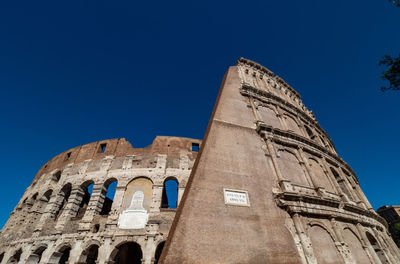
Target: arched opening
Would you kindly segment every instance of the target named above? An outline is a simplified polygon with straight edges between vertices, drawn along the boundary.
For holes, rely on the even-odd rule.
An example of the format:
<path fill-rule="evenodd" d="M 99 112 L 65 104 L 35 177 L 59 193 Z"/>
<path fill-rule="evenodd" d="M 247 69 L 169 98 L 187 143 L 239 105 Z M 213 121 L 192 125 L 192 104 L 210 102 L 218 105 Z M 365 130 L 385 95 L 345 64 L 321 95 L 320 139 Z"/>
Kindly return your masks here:
<path fill-rule="evenodd" d="M 366 232 L 366 235 L 375 252 L 382 263 L 382 264 L 387 263 L 389 263 L 385 256 L 384 252 L 383 251 L 380 247 L 377 241 L 374 237 L 373 235 L 372 235 L 368 232 Z"/>
<path fill-rule="evenodd" d="M 98 255 L 98 252 L 99 246 L 94 244 L 90 246 L 82 253 L 82 258 L 81 256 L 82 261 L 80 261 L 80 263 L 95 264 L 96 264 L 97 259 Z"/>
<path fill-rule="evenodd" d="M 13 255 L 14 256 L 11 256 L 7 263 L 10 264 L 15 264 L 19 262 L 22 252 L 22 249 L 21 248 L 17 250 Z"/>
<path fill-rule="evenodd" d="M 168 178 L 164 181 L 163 188 L 162 199 L 161 208 L 167 208 L 176 209 L 177 207 L 178 193 L 178 188 L 179 184 L 176 178 Z"/>
<path fill-rule="evenodd" d="M 85 213 L 91 197 L 94 184 L 94 182 L 92 181 L 85 181 L 81 186 L 81 190 L 83 194 L 82 199 L 80 203 L 79 208 L 77 212 L 76 219 L 82 219 Z"/>
<path fill-rule="evenodd" d="M 71 247 L 68 246 L 59 251 L 60 254 L 61 252 L 61 255 L 59 259 L 58 264 L 63 264 L 67 263 L 70 255 Z"/>
<path fill-rule="evenodd" d="M 37 199 L 38 193 L 36 193 L 32 196 L 32 200 L 35 201 Z"/>
<path fill-rule="evenodd" d="M 56 182 L 58 182 L 60 180 L 61 176 L 61 171 L 58 171 L 54 173 L 52 179 L 53 180 Z"/>
<path fill-rule="evenodd" d="M 355 234 L 352 230 L 351 230 L 347 228 L 342 231 L 344 241 L 346 242 L 353 257 L 353 260 L 357 260 L 357 263 L 364 263 L 366 264 L 371 263 L 362 245 L 360 240 Z"/>
<path fill-rule="evenodd" d="M 0 263 L 1 263 L 4 257 L 5 253 L 3 251 L 0 255 Z"/>
<path fill-rule="evenodd" d="M 339 264 L 344 263 L 343 259 L 340 254 L 336 247 L 335 243 L 330 234 L 326 229 L 318 225 L 313 225 L 308 231 L 314 253 L 316 259 L 318 264 Z"/>
<path fill-rule="evenodd" d="M 41 246 L 35 250 L 28 258 L 26 263 L 29 264 L 35 264 L 39 263 L 42 257 L 43 253 L 46 249 L 48 247 L 44 246 Z"/>
<path fill-rule="evenodd" d="M 142 262 L 142 251 L 140 245 L 134 242 L 127 242 L 117 247 L 116 250 L 117 251 L 113 258 L 114 264 L 141 264 Z"/>
<path fill-rule="evenodd" d="M 312 131 L 308 126 L 304 126 L 307 133 L 310 139 L 315 140 L 315 136 L 316 137 L 314 133 Z"/>
<path fill-rule="evenodd" d="M 102 207 L 102 211 L 101 209 L 100 215 L 107 215 L 110 213 L 112 206 L 115 193 L 118 182 L 116 179 L 112 178 L 113 179 L 109 179 L 104 183 L 104 187 L 102 191 L 102 196 L 104 196 L 104 201 Z"/>
<path fill-rule="evenodd" d="M 164 241 L 160 243 L 159 243 L 157 247 L 155 253 L 155 255 L 154 260 L 155 258 L 154 264 L 158 264 L 158 262 L 162 253 L 163 248 L 165 243 L 165 241 Z"/>
<path fill-rule="evenodd" d="M 69 183 L 65 185 L 64 186 L 60 192 L 59 197 L 57 210 L 55 212 L 54 217 L 55 221 L 61 214 L 65 207 L 68 202 L 71 192 L 71 184 Z"/>
<path fill-rule="evenodd" d="M 126 210 L 131 205 L 134 194 L 138 191 L 139 191 L 143 192 L 144 196 L 143 204 L 142 205 L 145 210 L 149 211 L 151 205 L 153 193 L 153 182 L 149 179 L 145 177 L 138 177 L 129 182 L 126 186 L 124 194 L 122 206 L 122 210 Z"/>
<path fill-rule="evenodd" d="M 278 153 L 278 162 L 279 168 L 281 171 L 284 177 L 289 180 L 294 184 L 300 185 L 303 186 L 310 186 L 310 185 L 307 180 L 305 173 L 298 159 L 294 153 L 284 150 L 279 150 Z"/>
<path fill-rule="evenodd" d="M 281 129 L 282 127 L 279 119 L 274 110 L 268 107 L 260 106 L 259 105 L 258 110 L 260 115 L 263 122 L 267 125 L 271 125 L 272 127 Z"/>
<path fill-rule="evenodd" d="M 345 180 L 341 178 L 337 171 L 332 167 L 329 168 L 334 176 L 334 177 L 342 191 L 342 192 L 346 194 L 349 199 L 353 199 L 352 195 L 351 194 L 346 186 Z"/>
<path fill-rule="evenodd" d="M 317 182 L 318 186 L 318 187 L 322 187 L 325 188 L 326 191 L 334 193 L 334 189 L 331 183 L 328 178 L 329 176 L 325 174 L 324 170 L 320 164 L 319 165 L 318 161 L 312 158 L 309 158 L 309 164 L 316 178 L 317 179 L 313 179 Z"/>
<path fill-rule="evenodd" d="M 288 130 L 300 135 L 302 135 L 301 131 L 296 121 L 291 117 L 286 115 L 285 118 L 286 116 L 286 120 L 287 128 Z"/>

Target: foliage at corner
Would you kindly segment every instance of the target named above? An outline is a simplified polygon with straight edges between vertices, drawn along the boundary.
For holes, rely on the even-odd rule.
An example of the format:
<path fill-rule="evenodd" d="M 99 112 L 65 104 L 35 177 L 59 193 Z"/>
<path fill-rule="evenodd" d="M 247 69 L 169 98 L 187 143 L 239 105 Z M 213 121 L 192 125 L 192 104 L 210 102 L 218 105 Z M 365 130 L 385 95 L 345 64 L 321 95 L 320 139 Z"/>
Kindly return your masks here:
<path fill-rule="evenodd" d="M 395 230 L 399 232 L 400 232 L 400 222 L 396 223 L 394 225 Z"/>
<path fill-rule="evenodd" d="M 396 59 L 396 57 L 392 57 L 388 55 L 384 55 L 380 61 L 379 60 L 379 65 L 383 65 L 387 67 L 383 72 L 382 76 L 380 77 L 384 80 L 388 80 L 390 85 L 389 87 L 382 87 L 381 89 L 382 91 L 389 90 L 400 90 L 400 53 L 399 55 Z"/>
<path fill-rule="evenodd" d="M 400 7 L 400 0 L 388 0 L 388 1 L 393 3 L 395 6 Z"/>
<path fill-rule="evenodd" d="M 382 91 L 389 90 L 400 90 L 400 53 L 399 55 L 396 59 L 396 57 L 392 57 L 388 55 L 384 55 L 380 61 L 379 62 L 379 66 L 383 65 L 387 67 L 383 72 L 381 78 L 384 80 L 388 80 L 390 85 L 389 87 L 382 87 L 381 89 Z M 387 0 L 390 2 L 394 4 L 395 6 L 400 7 L 400 0 Z"/>

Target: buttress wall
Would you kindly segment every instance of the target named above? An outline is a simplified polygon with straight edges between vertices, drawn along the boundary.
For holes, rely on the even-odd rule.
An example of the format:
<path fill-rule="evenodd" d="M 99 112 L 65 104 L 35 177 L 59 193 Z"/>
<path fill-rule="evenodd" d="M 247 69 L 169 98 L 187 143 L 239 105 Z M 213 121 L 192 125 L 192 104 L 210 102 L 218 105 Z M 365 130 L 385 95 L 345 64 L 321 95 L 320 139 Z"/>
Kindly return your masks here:
<path fill-rule="evenodd" d="M 198 153 L 192 146 L 198 147 L 202 141 L 186 138 L 157 136 L 150 146 L 143 148 L 133 148 L 130 143 L 123 138 L 100 141 L 73 148 L 56 156 L 43 165 L 11 214 L 0 235 L 0 260 L 1 264 L 12 263 L 90 263 L 89 248 L 96 248 L 96 263 L 107 263 L 116 259 L 119 246 L 131 241 L 140 248 L 141 256 L 138 256 L 143 264 L 157 262 L 156 249 L 166 238 L 177 207 L 169 205 L 165 185 L 168 180 L 176 182 L 177 193 L 175 198 L 178 205 L 183 193 L 192 167 Z M 130 229 L 119 228 L 119 217 L 130 206 L 135 191 L 141 191 L 145 194 L 143 206 L 148 214 L 147 224 L 142 228 Z M 114 195 L 108 195 L 112 185 L 116 186 Z"/>
<path fill-rule="evenodd" d="M 236 65 L 229 68 L 223 80 L 201 149 L 161 258 L 162 264 L 187 263 L 335 263 L 400 263 L 399 251 L 389 236 L 385 221 L 375 213 L 361 189 L 357 178 L 351 167 L 338 156 L 332 141 L 318 123 L 314 114 L 304 106 L 299 94 L 282 79 L 256 62 L 241 58 Z M 238 204 L 228 202 L 227 188 L 243 200 Z"/>

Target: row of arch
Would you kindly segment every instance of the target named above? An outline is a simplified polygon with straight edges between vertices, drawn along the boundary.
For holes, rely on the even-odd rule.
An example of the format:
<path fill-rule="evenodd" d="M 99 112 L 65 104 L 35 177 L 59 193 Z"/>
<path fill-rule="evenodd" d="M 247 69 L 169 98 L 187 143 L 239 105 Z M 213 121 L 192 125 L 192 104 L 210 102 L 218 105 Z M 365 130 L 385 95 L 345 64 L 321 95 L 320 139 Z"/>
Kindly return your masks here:
<path fill-rule="evenodd" d="M 114 248 L 108 258 L 113 264 L 141 264 L 144 256 L 140 245 L 135 242 L 122 242 Z M 91 244 L 82 251 L 77 262 L 79 263 L 94 264 L 98 263 L 99 251 L 101 248 L 99 241 Z M 51 254 L 48 260 L 48 263 L 56 264 L 67 264 L 70 258 L 72 248 L 70 244 L 62 244 Z M 27 264 L 37 264 L 41 262 L 44 255 L 48 249 L 47 244 L 42 244 L 31 251 L 25 262 Z M 0 263 L 9 264 L 13 264 L 20 263 L 21 257 L 23 252 L 22 248 L 20 248 L 11 253 L 7 261 L 3 262 L 5 252 L 0 253 Z M 165 242 L 165 241 L 158 243 L 153 255 L 153 263 L 157 264 L 161 255 Z"/>
<path fill-rule="evenodd" d="M 42 194 L 38 200 L 39 193 L 33 194 L 31 198 L 25 198 L 21 206 L 29 207 L 24 212 L 26 220 L 34 218 L 33 222 L 39 222 L 40 215 L 46 212 L 51 212 L 41 221 L 42 223 L 47 219 L 52 219 L 57 223 L 59 218 L 62 216 L 64 211 L 69 210 L 67 217 L 76 220 L 83 219 L 90 203 L 94 204 L 95 214 L 105 216 L 109 215 L 113 207 L 113 202 L 118 183 L 117 179 L 111 178 L 104 182 L 104 184 L 96 186 L 94 180 L 87 180 L 78 186 L 74 186 L 70 183 L 66 183 L 60 190 L 57 195 L 53 195 L 53 190 L 49 189 Z M 177 209 L 179 181 L 174 177 L 169 177 L 164 180 L 160 208 Z M 135 185 L 146 185 L 149 191 L 148 195 L 149 199 L 147 209 L 151 208 L 150 207 L 152 196 L 153 183 L 148 177 L 136 177 L 126 185 L 124 196 L 129 193 L 128 189 L 132 188 L 135 189 Z M 28 211 L 36 212 L 35 218 L 31 215 L 27 216 Z M 97 196 L 92 196 L 94 191 Z M 34 229 L 31 225 L 30 229 Z"/>
<path fill-rule="evenodd" d="M 341 176 L 338 169 L 332 165 L 321 162 L 314 156 L 297 153 L 293 150 L 286 148 L 279 148 L 277 151 L 277 164 L 280 171 L 285 179 L 289 180 L 294 184 L 313 188 L 318 187 L 322 187 L 327 191 L 333 193 L 345 194 L 349 200 L 354 202 L 361 201 L 363 197 L 359 196 L 356 186 L 356 184 L 351 177 Z M 348 175 L 344 172 L 343 170 L 343 175 Z"/>
<path fill-rule="evenodd" d="M 274 106 L 269 106 L 261 104 L 257 107 L 260 118 L 265 124 L 270 125 L 275 128 L 282 129 L 286 129 L 295 133 L 301 136 L 306 137 L 325 147 L 329 148 L 331 151 L 335 151 L 333 145 L 323 136 L 319 133 L 314 131 L 309 125 L 305 124 L 301 126 L 299 124 L 295 117 L 288 113 L 282 114 L 278 113 Z M 304 126 L 304 129 L 300 128 Z"/>
<path fill-rule="evenodd" d="M 371 263 L 378 263 L 378 258 L 380 263 L 393 263 L 393 256 L 388 256 L 390 250 L 385 253 L 383 248 L 390 249 L 390 248 L 382 237 L 380 244 L 377 240 L 369 231 L 365 231 L 364 235 L 364 239 L 361 239 L 357 231 L 352 230 L 352 228 L 345 226 L 340 234 L 341 238 L 323 224 L 318 222 L 310 222 L 307 232 L 313 249 L 314 256 L 319 264 L 337 264 L 346 262 L 344 258 L 349 257 L 345 256 L 339 252 L 346 252 L 347 249 L 351 254 L 352 263 L 360 263 L 364 264 Z M 340 248 L 343 243 L 341 242 L 345 242 L 346 248 Z"/>
<path fill-rule="evenodd" d="M 302 102 L 299 96 L 296 92 L 292 91 L 293 88 L 288 88 L 286 83 L 279 77 L 273 78 L 268 77 L 264 78 L 265 74 L 253 69 L 251 75 L 247 67 L 245 70 L 241 70 L 241 75 L 245 82 L 251 86 L 255 87 L 259 89 L 267 91 L 272 94 L 279 97 L 284 99 L 285 101 L 289 102 L 294 106 L 290 108 L 299 109 L 296 105 L 300 106 L 300 111 L 304 112 L 306 117 L 310 119 L 315 119 L 314 115 L 308 111 Z M 312 140 L 315 135 L 311 134 L 311 129 L 308 129 L 307 133 Z M 323 136 L 319 132 L 322 143 L 325 143 Z M 280 116 L 277 111 L 273 110 L 276 115 Z M 328 145 L 334 149 L 333 147 L 328 140 Z M 297 123 L 294 127 L 298 126 Z M 297 116 L 297 113 L 293 114 Z M 324 131 L 322 134 L 326 134 Z M 274 127 L 279 127 L 278 125 Z M 295 129 L 291 131 L 296 131 Z M 303 133 L 298 133 L 301 135 Z"/>

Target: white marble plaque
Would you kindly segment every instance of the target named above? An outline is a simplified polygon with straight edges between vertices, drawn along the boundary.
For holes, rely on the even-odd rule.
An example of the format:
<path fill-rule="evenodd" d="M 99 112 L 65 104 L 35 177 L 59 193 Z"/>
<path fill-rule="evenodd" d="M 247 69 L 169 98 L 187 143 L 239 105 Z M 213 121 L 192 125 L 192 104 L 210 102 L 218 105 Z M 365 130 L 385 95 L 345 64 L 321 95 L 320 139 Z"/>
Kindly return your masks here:
<path fill-rule="evenodd" d="M 224 194 L 225 204 L 231 205 L 244 206 L 250 206 L 248 195 L 247 191 L 239 190 L 228 189 L 224 189 Z"/>
<path fill-rule="evenodd" d="M 145 228 L 148 220 L 148 215 L 147 211 L 143 207 L 144 195 L 142 191 L 136 191 L 133 195 L 130 206 L 120 214 L 118 221 L 118 227 L 121 229 L 140 229 Z"/>

